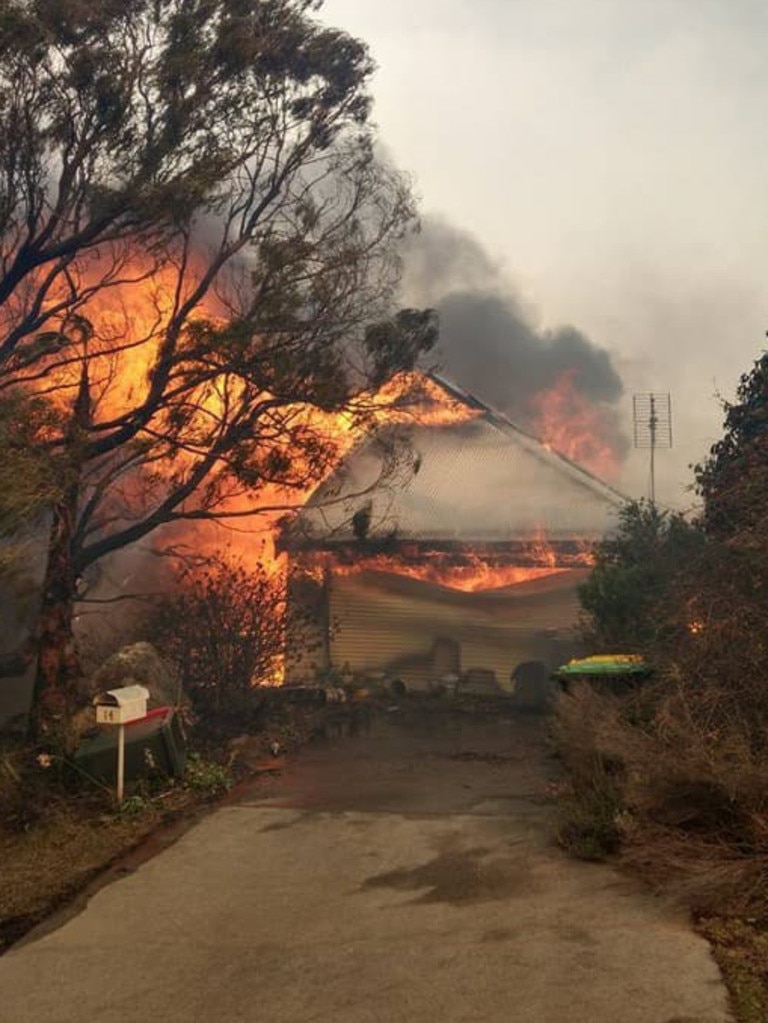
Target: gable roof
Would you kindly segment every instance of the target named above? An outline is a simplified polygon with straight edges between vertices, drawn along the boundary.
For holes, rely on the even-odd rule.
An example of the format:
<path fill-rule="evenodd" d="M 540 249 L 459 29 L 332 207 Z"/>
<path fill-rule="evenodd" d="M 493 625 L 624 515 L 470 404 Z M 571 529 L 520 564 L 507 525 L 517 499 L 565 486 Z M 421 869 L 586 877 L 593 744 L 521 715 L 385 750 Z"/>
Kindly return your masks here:
<path fill-rule="evenodd" d="M 285 534 L 283 544 L 289 549 L 357 542 L 361 534 L 361 516 L 366 541 L 392 539 L 425 543 L 504 543 L 537 540 L 580 543 L 597 539 L 614 527 L 617 511 L 626 498 L 591 473 L 550 449 L 503 415 L 439 377 L 431 377 L 454 400 L 464 404 L 476 414 L 464 422 L 435 425 L 408 424 L 386 427 L 363 441 L 344 458 L 334 473 L 314 492 Z"/>

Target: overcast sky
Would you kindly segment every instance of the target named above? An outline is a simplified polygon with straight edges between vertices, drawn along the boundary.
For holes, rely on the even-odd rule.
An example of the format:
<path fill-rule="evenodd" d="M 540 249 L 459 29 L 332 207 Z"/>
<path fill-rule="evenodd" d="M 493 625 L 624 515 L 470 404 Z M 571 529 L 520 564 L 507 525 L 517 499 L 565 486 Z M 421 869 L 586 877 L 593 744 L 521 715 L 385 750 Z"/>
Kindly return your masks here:
<path fill-rule="evenodd" d="M 721 414 L 714 394 L 732 395 L 739 376 L 762 351 L 768 320 L 768 134 L 764 128 L 768 111 L 768 4 L 757 0 L 326 0 L 323 18 L 368 41 L 379 68 L 373 87 L 382 142 L 400 167 L 412 173 L 424 213 L 441 215 L 473 235 L 502 266 L 514 289 L 543 327 L 571 323 L 612 352 L 626 387 L 625 409 L 631 417 L 631 393 L 651 389 L 672 391 L 676 450 L 658 456 L 661 496 L 677 504 L 686 504 L 687 465 L 703 455 L 720 433 Z M 645 456 L 632 454 L 623 483 L 635 495 L 645 487 Z"/>

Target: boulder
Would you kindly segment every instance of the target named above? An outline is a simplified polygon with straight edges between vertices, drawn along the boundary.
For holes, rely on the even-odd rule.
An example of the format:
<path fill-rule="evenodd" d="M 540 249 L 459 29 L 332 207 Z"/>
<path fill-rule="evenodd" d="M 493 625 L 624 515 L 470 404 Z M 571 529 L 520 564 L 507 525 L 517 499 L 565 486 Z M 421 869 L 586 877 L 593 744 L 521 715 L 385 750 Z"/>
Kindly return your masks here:
<path fill-rule="evenodd" d="M 131 685 L 141 685 L 147 688 L 150 694 L 148 702 L 149 709 L 161 706 L 170 706 L 178 708 L 184 703 L 179 681 L 173 669 L 150 643 L 140 642 L 125 647 L 109 657 L 90 678 L 88 687 L 90 698 L 104 691 Z"/>

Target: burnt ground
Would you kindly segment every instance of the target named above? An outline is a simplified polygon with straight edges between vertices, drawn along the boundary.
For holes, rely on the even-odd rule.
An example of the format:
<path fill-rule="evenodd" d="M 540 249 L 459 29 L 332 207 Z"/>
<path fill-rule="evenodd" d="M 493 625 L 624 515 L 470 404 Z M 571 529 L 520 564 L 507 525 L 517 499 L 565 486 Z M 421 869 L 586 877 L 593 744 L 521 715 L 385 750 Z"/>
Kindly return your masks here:
<path fill-rule="evenodd" d="M 407 703 L 395 711 L 345 713 L 292 763 L 240 786 L 227 805 L 201 820 L 174 844 L 93 895 L 78 913 L 33 934 L 0 961 L 5 1019 L 67 1023 L 96 1019 L 108 1023 L 137 1019 L 367 1022 L 509 1020 L 532 1023 L 722 1023 L 729 1017 L 725 992 L 706 943 L 691 932 L 687 920 L 606 866 L 571 862 L 552 845 L 552 786 L 559 776 L 539 720 L 494 712 L 469 714 Z"/>

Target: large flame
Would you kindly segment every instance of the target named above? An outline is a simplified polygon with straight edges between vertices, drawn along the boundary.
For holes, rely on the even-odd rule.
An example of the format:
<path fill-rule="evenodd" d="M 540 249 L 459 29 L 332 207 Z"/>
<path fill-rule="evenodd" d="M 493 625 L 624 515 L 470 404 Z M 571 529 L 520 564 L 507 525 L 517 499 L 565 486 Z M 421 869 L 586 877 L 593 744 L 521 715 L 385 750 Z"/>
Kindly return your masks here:
<path fill-rule="evenodd" d="M 430 377 L 414 372 L 402 372 L 378 391 L 359 394 L 348 409 L 337 414 L 308 408 L 302 412 L 308 425 L 332 447 L 334 463 L 338 463 L 364 435 L 386 424 L 411 423 L 427 426 L 447 425 L 471 420 L 479 415 L 480 411 L 456 399 Z M 259 513 L 251 520 L 245 519 L 232 522 L 224 518 L 220 523 L 189 526 L 187 533 L 198 551 L 215 551 L 224 543 L 232 554 L 252 561 L 255 555 L 268 572 L 280 575 L 285 571 L 287 556 L 275 550 L 274 537 L 278 522 L 289 510 L 301 508 L 316 485 L 316 480 L 306 491 L 285 489 L 272 485 L 260 489 L 257 497 L 245 493 L 230 499 L 223 510 L 228 513 Z"/>
<path fill-rule="evenodd" d="M 67 340 L 66 347 L 54 347 L 46 359 L 46 376 L 33 371 L 31 386 L 50 395 L 51 400 L 63 407 L 71 404 L 80 382 L 83 359 L 87 359 L 94 423 L 105 422 L 126 413 L 141 402 L 164 334 L 177 307 L 189 297 L 198 280 L 194 271 L 188 268 L 182 282 L 177 268 L 170 265 L 155 265 L 148 257 L 123 254 L 110 257 L 96 255 L 78 269 L 76 287 L 81 296 L 74 309 L 66 308 L 51 317 L 47 324 L 47 336 L 59 335 Z M 223 320 L 226 311 L 215 295 L 210 294 L 193 314 L 193 318 Z M 63 299 L 62 295 L 54 293 L 47 298 L 47 309 L 52 315 Z M 56 387 L 51 389 L 51 375 Z"/>
<path fill-rule="evenodd" d="M 178 265 L 155 265 L 149 257 L 113 252 L 86 258 L 77 271 L 77 286 L 82 296 L 74 314 L 66 308 L 48 322 L 48 337 L 67 337 L 66 348 L 55 343 L 46 359 L 48 374 L 42 374 L 36 365 L 27 375 L 28 386 L 48 395 L 62 409 L 72 408 L 80 384 L 83 365 L 87 362 L 93 424 L 107 424 L 140 405 L 146 397 L 150 376 L 169 323 L 180 305 L 186 301 L 199 281 L 203 268 L 196 266 L 194 255 L 181 273 Z M 358 394 L 347 410 L 332 414 L 309 407 L 291 409 L 293 423 L 301 422 L 328 443 L 334 463 L 341 459 L 366 432 L 390 422 L 415 422 L 426 426 L 468 420 L 479 412 L 451 396 L 430 378 L 418 373 L 401 373 L 375 393 Z M 301 506 L 319 481 L 306 473 L 311 482 L 306 492 L 265 485 L 254 494 L 241 493 L 228 499 L 221 510 L 231 516 L 218 526 L 204 523 L 176 524 L 171 531 L 175 548 L 185 545 L 201 554 L 226 547 L 230 553 L 252 563 L 256 559 L 271 571 L 282 572 L 282 558 L 276 555 L 270 538 L 276 521 L 287 509 Z M 230 378 L 224 384 L 214 378 L 190 395 L 187 407 L 198 408 L 186 428 L 204 433 L 209 419 L 214 421 L 223 409 L 225 389 L 238 386 Z M 212 290 L 188 318 L 224 323 L 228 315 L 227 300 Z M 169 451 L 151 467 L 159 475 L 177 473 L 191 457 L 181 448 Z M 64 296 L 53 294 L 48 298 L 48 311 L 55 309 Z M 161 540 L 165 544 L 169 530 L 165 530 Z"/>
<path fill-rule="evenodd" d="M 437 556 L 417 564 L 394 556 L 384 555 L 360 558 L 353 566 L 342 563 L 334 564 L 333 570 L 342 575 L 349 575 L 371 570 L 400 575 L 464 592 L 478 592 L 505 588 L 563 572 L 568 569 L 548 566 L 536 567 L 524 567 L 517 565 L 495 565 L 477 555 L 467 554 L 461 560 L 460 564 L 452 564 L 450 558 Z"/>
<path fill-rule="evenodd" d="M 620 456 L 610 438 L 613 430 L 608 418 L 610 414 L 605 408 L 590 401 L 576 386 L 573 373 L 567 372 L 562 374 L 554 386 L 533 396 L 529 403 L 533 414 L 534 430 L 545 445 L 607 480 L 617 480 L 620 470 Z"/>
<path fill-rule="evenodd" d="M 93 421 L 106 424 L 142 402 L 146 394 L 151 371 L 169 319 L 185 296 L 179 288 L 178 268 L 155 268 L 142 258 L 122 264 L 112 286 L 94 292 L 78 309 L 78 316 L 61 321 L 56 330 L 80 340 L 78 351 L 87 357 L 94 404 Z M 376 393 L 360 395 L 351 408 L 341 413 L 327 413 L 306 407 L 295 412 L 332 446 L 334 460 L 340 460 L 365 433 L 390 422 L 410 422 L 428 426 L 470 421 L 482 414 L 482 409 L 459 399 L 429 376 L 416 373 L 402 373 Z M 392 572 L 466 592 L 493 590 L 552 575 L 573 566 L 560 563 L 544 538 L 532 537 L 530 553 L 521 562 L 463 550 L 460 555 L 430 552 L 413 558 L 401 555 L 361 556 L 349 564 L 334 560 L 333 571 L 350 572 L 371 569 Z M 289 507 L 300 507 L 309 495 L 269 485 L 254 494 L 241 493 L 230 498 L 223 510 L 229 513 L 260 513 L 252 517 L 233 517 L 217 523 L 175 523 L 171 530 L 173 543 L 205 554 L 224 549 L 247 565 L 258 562 L 284 584 L 287 558 L 275 552 L 273 537 L 275 523 Z M 545 444 L 605 477 L 615 478 L 620 463 L 614 447 L 604 439 L 608 434 L 602 409 L 589 403 L 575 385 L 572 375 L 565 374 L 554 387 L 532 398 L 535 427 Z M 56 351 L 50 357 L 54 370 L 54 400 L 71 407 L 78 385 L 83 361 L 64 362 Z M 193 396 L 200 418 L 221 412 L 224 391 L 213 380 Z M 222 322 L 227 316 L 226 305 L 213 296 L 196 311 L 199 317 Z M 185 456 L 183 451 L 168 456 L 167 474 L 177 471 Z M 168 531 L 161 530 L 157 542 L 161 547 L 168 542 Z M 50 380 L 29 384 L 50 390 Z M 588 551 L 573 564 L 589 564 Z M 272 681 L 279 682 L 283 672 L 279 665 Z M 164 472 L 162 463 L 152 471 Z"/>
<path fill-rule="evenodd" d="M 557 552 L 542 534 L 537 534 L 528 542 L 513 549 L 503 545 L 497 548 L 477 549 L 467 544 L 454 544 L 450 548 L 432 549 L 421 544 L 401 543 L 395 552 L 372 554 L 361 552 L 349 547 L 342 547 L 334 554 L 324 552 L 302 555 L 302 569 L 320 579 L 327 570 L 345 576 L 367 571 L 374 571 L 405 576 L 463 592 L 476 592 L 502 589 L 554 575 L 577 568 L 584 568 L 593 564 L 593 551 L 587 544 L 570 550 Z"/>

